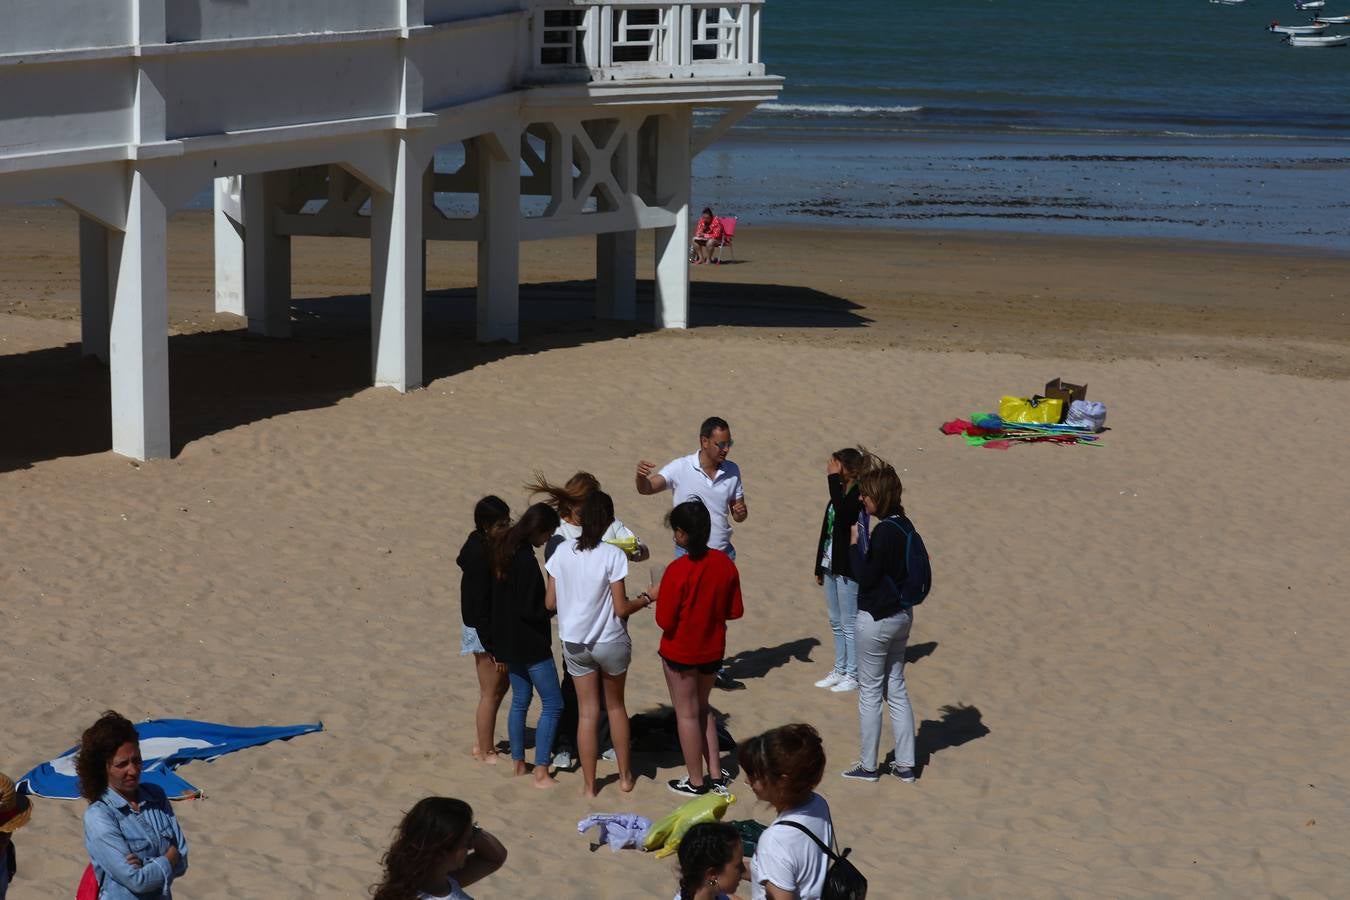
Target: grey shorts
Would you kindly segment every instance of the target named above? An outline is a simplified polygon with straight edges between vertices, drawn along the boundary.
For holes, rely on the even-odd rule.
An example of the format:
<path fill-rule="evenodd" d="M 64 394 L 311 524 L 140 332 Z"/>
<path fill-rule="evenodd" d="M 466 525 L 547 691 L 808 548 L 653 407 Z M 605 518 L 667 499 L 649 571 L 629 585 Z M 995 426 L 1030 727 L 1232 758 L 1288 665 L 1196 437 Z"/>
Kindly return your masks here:
<path fill-rule="evenodd" d="M 586 644 L 563 642 L 563 655 L 567 672 L 575 678 L 599 672 L 613 676 L 625 673 L 631 661 L 632 649 L 631 640 L 617 641 Z"/>

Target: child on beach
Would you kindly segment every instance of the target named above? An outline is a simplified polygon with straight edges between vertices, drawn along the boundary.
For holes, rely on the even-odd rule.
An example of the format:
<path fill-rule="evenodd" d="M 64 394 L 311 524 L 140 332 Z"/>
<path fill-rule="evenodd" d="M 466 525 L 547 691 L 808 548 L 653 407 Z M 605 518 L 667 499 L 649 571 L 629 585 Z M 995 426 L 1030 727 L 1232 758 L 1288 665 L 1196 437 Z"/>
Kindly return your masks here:
<path fill-rule="evenodd" d="M 473 900 L 463 889 L 500 869 L 507 857 L 507 850 L 497 838 L 474 823 L 473 810 L 465 801 L 443 797 L 428 797 L 419 801 L 404 817 L 398 827 L 393 841 L 382 860 L 384 871 L 382 881 L 371 889 L 374 900 Z"/>
<path fill-rule="evenodd" d="M 513 698 L 508 716 L 508 731 L 516 776 L 525 774 L 524 743 L 526 714 L 534 693 L 538 690 L 542 707 L 535 735 L 534 787 L 549 788 L 556 785 L 549 776 L 553 740 L 563 706 L 552 649 L 551 608 L 545 605 L 545 584 L 533 550 L 544 545 L 559 522 L 557 514 L 549 505 L 541 503 L 530 506 L 520 520 L 504 534 L 493 550 L 494 576 L 490 646 L 497 663 L 507 666 Z"/>
<path fill-rule="evenodd" d="M 759 838 L 751 864 L 752 900 L 780 900 L 784 898 L 820 900 L 829 864 L 827 854 L 807 835 L 794 826 L 779 824 L 792 821 L 806 828 L 826 846 L 833 846 L 834 832 L 828 803 L 813 790 L 822 779 L 826 760 L 820 735 L 810 724 L 794 724 L 776 727 L 743 743 L 737 752 L 741 768 L 757 799 L 770 803 L 779 814 Z"/>
<path fill-rule="evenodd" d="M 461 655 L 472 653 L 480 692 L 475 721 L 475 742 L 470 753 L 474 758 L 490 764 L 496 764 L 495 729 L 498 712 L 506 691 L 508 682 L 505 671 L 497 665 L 490 652 L 491 632 L 491 606 L 493 581 L 491 547 L 510 526 L 510 511 L 506 503 L 493 494 L 482 498 L 474 507 L 474 531 L 470 533 L 459 553 L 456 562 L 462 571 L 460 588 L 462 626 Z"/>
<path fill-rule="evenodd" d="M 816 584 L 823 585 L 834 646 L 834 662 L 832 671 L 814 685 L 835 692 L 847 692 L 857 688 L 857 656 L 854 629 L 857 616 L 858 585 L 853 573 L 849 550 L 849 542 L 852 526 L 857 523 L 862 507 L 858 492 L 858 477 L 865 467 L 867 456 L 857 448 L 844 448 L 831 455 L 826 466 L 829 497 L 823 517 L 815 558 Z"/>
<path fill-rule="evenodd" d="M 546 495 L 545 501 L 559 512 L 560 524 L 543 549 L 546 564 L 560 544 L 567 540 L 575 540 L 581 536 L 580 507 L 588 495 L 602 489 L 599 480 L 588 472 L 578 471 L 561 487 L 550 483 L 541 473 L 536 473 L 535 480 L 524 486 L 531 496 Z M 555 766 L 560 769 L 570 769 L 577 752 L 577 729 L 579 718 L 579 708 L 573 678 L 564 665 L 562 685 L 563 711 L 556 739 Z M 650 556 L 649 550 L 626 525 L 616 517 L 601 539 L 619 546 L 632 562 L 642 562 Z"/>
<path fill-rule="evenodd" d="M 675 506 L 667 518 L 676 545 L 686 551 L 667 567 L 658 590 L 656 620 L 663 631 L 659 651 L 676 719 L 678 734 L 688 776 L 667 783 L 673 793 L 699 797 L 711 789 L 726 790 L 727 777 L 720 767 L 720 744 L 709 698 L 725 652 L 727 621 L 744 615 L 739 577 L 735 564 L 724 552 L 707 547 L 712 521 L 704 504 L 695 498 Z"/>
<path fill-rule="evenodd" d="M 678 850 L 679 891 L 673 900 L 729 900 L 743 878 L 745 869 L 742 840 L 735 826 L 721 822 L 704 822 L 692 826 L 681 840 Z"/>
<path fill-rule="evenodd" d="M 561 542 L 545 566 L 549 575 L 546 606 L 557 611 L 565 664 L 576 685 L 579 708 L 578 742 L 585 797 L 595 796 L 600 698 L 603 690 L 622 791 L 632 791 L 634 784 L 630 755 L 629 722 L 624 699 L 624 686 L 632 651 L 626 617 L 650 604 L 650 598 L 629 601 L 623 583 L 628 571 L 628 561 L 622 550 L 601 540 L 614 519 L 612 498 L 598 490 L 586 498 L 580 509 L 581 536 Z"/>

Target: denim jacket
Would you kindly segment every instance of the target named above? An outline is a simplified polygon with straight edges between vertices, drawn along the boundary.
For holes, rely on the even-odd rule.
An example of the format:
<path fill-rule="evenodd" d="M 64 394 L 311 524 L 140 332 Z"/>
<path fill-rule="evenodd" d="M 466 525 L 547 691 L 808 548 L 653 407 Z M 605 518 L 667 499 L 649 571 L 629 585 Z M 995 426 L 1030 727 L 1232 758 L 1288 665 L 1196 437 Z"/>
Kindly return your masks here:
<path fill-rule="evenodd" d="M 167 798 L 159 787 L 141 783 L 138 795 L 140 810 L 136 813 L 125 798 L 109 788 L 100 800 L 89 805 L 84 814 L 85 843 L 100 886 L 99 900 L 153 900 L 157 898 L 171 898 L 172 880 L 184 874 L 188 864 L 188 846 Z M 164 854 L 170 842 L 177 846 L 181 858 L 177 867 L 171 867 Z M 128 853 L 133 853 L 142 861 L 139 867 L 130 866 L 126 858 Z"/>

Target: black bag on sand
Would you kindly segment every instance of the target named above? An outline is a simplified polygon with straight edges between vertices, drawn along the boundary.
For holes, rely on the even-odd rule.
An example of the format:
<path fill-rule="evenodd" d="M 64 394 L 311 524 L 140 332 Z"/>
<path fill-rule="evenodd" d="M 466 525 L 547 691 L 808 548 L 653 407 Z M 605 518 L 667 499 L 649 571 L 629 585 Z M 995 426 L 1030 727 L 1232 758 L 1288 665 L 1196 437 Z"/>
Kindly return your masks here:
<path fill-rule="evenodd" d="M 804 833 L 825 852 L 831 863 L 827 870 L 821 900 L 866 900 L 868 881 L 855 866 L 846 859 L 852 848 L 844 848 L 841 854 L 836 854 L 811 831 L 800 823 L 792 821 L 782 821 L 774 823 L 791 826 Z"/>

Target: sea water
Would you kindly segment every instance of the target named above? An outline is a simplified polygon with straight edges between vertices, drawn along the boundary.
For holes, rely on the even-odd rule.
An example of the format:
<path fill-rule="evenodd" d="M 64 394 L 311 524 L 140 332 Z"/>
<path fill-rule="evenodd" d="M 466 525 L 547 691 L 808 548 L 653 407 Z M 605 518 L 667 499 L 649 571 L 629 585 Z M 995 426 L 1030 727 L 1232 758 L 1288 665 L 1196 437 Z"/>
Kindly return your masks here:
<path fill-rule="evenodd" d="M 787 78 L 781 98 L 760 107 L 695 161 L 694 203 L 753 221 L 1090 233 L 1274 243 L 1350 250 L 1350 49 L 1294 49 L 1263 29 L 1271 22 L 1304 23 L 1313 17 L 1285 0 L 1253 0 L 1231 7 L 1198 0 L 947 0 L 938 3 L 909 0 L 768 0 L 763 9 L 762 50 L 768 72 Z M 1330 0 L 1325 14 L 1350 14 L 1350 0 Z M 695 124 L 708 124 L 717 112 L 702 111 Z M 1350 26 L 1332 26 L 1326 33 L 1350 32 Z"/>

